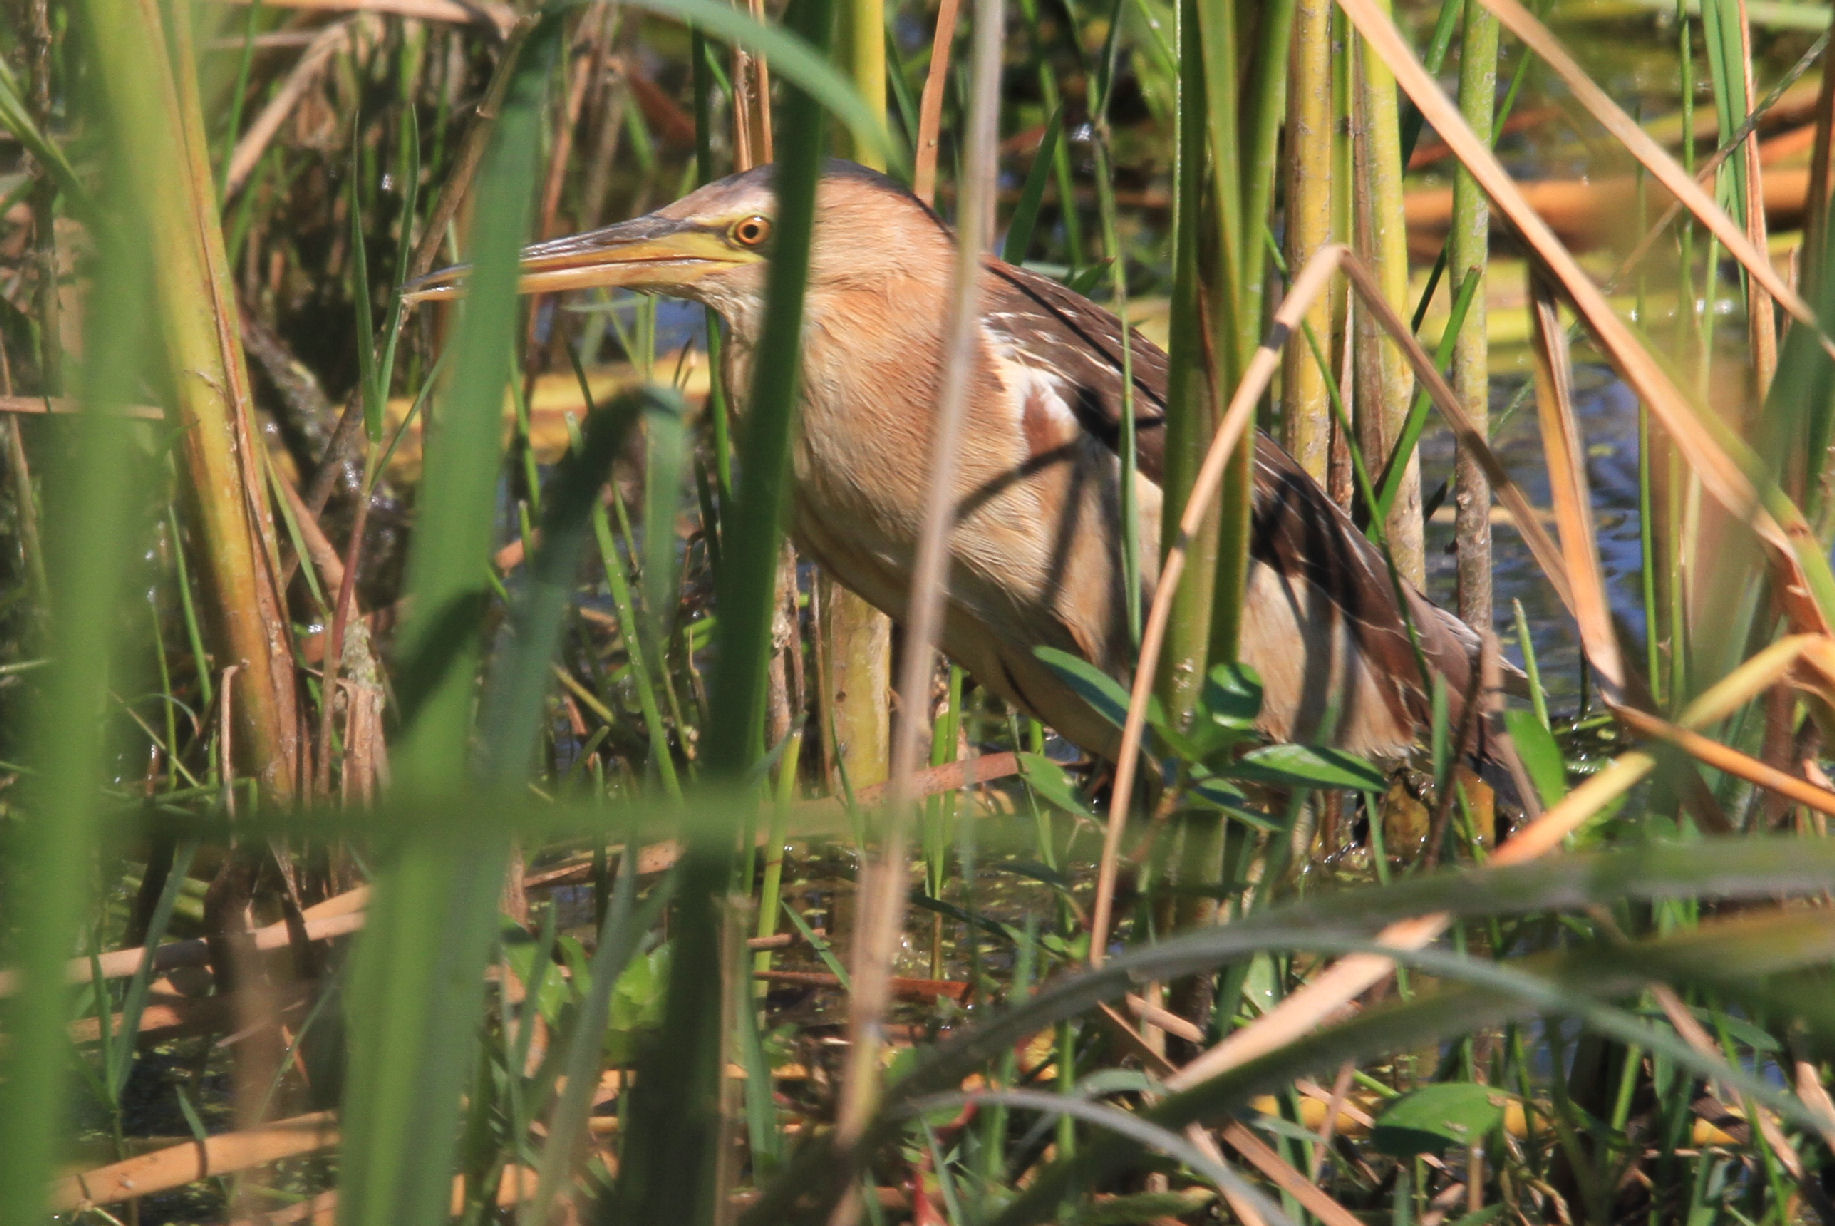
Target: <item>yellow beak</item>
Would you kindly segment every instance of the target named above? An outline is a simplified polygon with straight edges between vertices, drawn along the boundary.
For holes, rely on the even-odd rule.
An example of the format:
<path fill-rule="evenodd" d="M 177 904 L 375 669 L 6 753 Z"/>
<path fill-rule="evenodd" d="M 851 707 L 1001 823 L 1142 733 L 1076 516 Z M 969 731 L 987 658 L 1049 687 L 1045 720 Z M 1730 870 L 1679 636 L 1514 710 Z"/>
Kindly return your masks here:
<path fill-rule="evenodd" d="M 651 215 L 595 230 L 531 245 L 521 252 L 519 291 L 525 295 L 595 287 L 667 291 L 687 286 L 709 272 L 758 258 L 752 253 L 734 248 L 727 242 L 722 228 L 695 221 Z M 407 303 L 461 297 L 472 266 L 460 265 L 428 274 L 405 285 L 403 295 Z"/>

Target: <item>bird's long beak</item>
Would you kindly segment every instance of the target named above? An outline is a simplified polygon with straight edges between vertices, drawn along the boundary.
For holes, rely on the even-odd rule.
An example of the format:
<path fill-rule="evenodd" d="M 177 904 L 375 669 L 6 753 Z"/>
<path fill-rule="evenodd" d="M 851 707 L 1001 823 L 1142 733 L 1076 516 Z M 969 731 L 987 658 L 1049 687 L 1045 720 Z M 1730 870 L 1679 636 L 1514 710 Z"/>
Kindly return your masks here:
<path fill-rule="evenodd" d="M 599 287 L 667 290 L 688 285 L 707 273 L 752 258 L 728 245 L 719 227 L 654 214 L 596 230 L 530 245 L 521 252 L 519 290 L 526 294 Z M 403 296 L 407 303 L 461 297 L 472 266 L 460 265 L 428 274 L 404 285 Z"/>

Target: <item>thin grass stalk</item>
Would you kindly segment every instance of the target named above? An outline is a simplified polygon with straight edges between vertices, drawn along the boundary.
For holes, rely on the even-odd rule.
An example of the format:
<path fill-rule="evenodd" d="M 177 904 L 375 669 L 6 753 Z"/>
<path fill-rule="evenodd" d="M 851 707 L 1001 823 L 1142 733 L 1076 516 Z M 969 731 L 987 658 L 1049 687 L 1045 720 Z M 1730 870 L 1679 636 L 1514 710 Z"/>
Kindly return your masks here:
<path fill-rule="evenodd" d="M 1122 398 L 1119 420 L 1119 510 L 1121 574 L 1129 642 L 1138 648 L 1141 613 L 1141 541 L 1139 527 L 1139 500 L 1133 336 L 1130 328 L 1122 328 L 1120 349 Z M 1122 26 L 1119 3 L 1096 68 L 1094 117 L 1098 135 L 1093 143 L 1099 223 L 1109 264 L 1111 308 L 1124 323 L 1129 319 L 1126 258 L 1120 239 L 1111 147 L 1109 137 L 1109 110 L 1113 100 L 1117 42 Z"/>
<path fill-rule="evenodd" d="M 1216 348 L 1206 365 L 1214 414 L 1220 414 L 1254 353 L 1261 327 L 1262 281 L 1267 263 L 1263 234 L 1266 218 L 1248 213 L 1273 165 L 1254 167 L 1244 161 L 1254 149 L 1259 116 L 1267 105 L 1264 92 L 1245 93 L 1248 47 L 1245 38 L 1263 7 L 1243 0 L 1197 0 L 1198 28 L 1205 80 L 1204 111 L 1207 130 L 1214 227 L 1206 226 L 1199 233 L 1213 235 L 1218 248 L 1214 280 L 1200 283 L 1200 311 L 1210 328 L 1207 342 Z M 1200 682 L 1211 660 L 1235 660 L 1244 610 L 1253 491 L 1253 440 L 1235 451 L 1220 491 L 1217 507 L 1217 549 L 1214 566 L 1197 585 L 1209 607 L 1208 640 L 1190 662 L 1194 679 Z M 1182 721 L 1189 707 L 1169 710 L 1169 716 Z M 1278 84 L 1278 74 L 1263 79 Z"/>
<path fill-rule="evenodd" d="M 57 198 L 74 180 L 74 173 L 60 177 L 56 147 L 46 140 L 43 151 L 47 156 L 33 158 L 36 180 L 30 197 L 33 231 L 33 254 L 38 282 L 35 310 L 39 329 L 41 379 L 46 396 L 63 394 L 62 310 L 55 220 Z M 43 128 L 53 117 L 53 54 L 55 38 L 51 25 L 49 0 L 30 0 L 24 40 L 30 73 L 29 92 L 32 119 Z M 21 497 L 22 534 L 30 541 L 32 526 L 31 498 Z M 20 432 L 16 417 L 8 414 L 8 430 L 17 451 Z M 43 591 L 42 564 L 34 562 L 39 588 Z M 82 200 L 67 200 L 66 208 L 76 208 Z M 23 466 L 23 452 L 15 462 Z M 10 371 L 7 392 L 12 393 Z"/>
<path fill-rule="evenodd" d="M 1239 2 L 1229 22 L 1227 75 L 1217 57 L 1226 51 L 1222 40 L 1206 36 L 1207 110 L 1211 127 L 1212 189 L 1223 202 L 1220 241 L 1235 244 L 1224 262 L 1215 315 L 1220 359 L 1213 367 L 1215 403 L 1224 404 L 1254 357 L 1264 320 L 1269 263 L 1269 214 L 1276 184 L 1279 126 L 1284 102 L 1285 64 L 1291 36 L 1293 0 L 1263 4 Z M 1208 660 L 1235 660 L 1245 617 L 1254 485 L 1254 441 L 1252 437 L 1236 450 L 1221 491 Z M 1233 150 L 1220 137 L 1227 118 L 1216 91 L 1228 87 L 1235 102 Z M 1212 18 L 1218 26 L 1226 5 Z"/>
<path fill-rule="evenodd" d="M 1744 4 L 1732 0 L 1715 0 L 1703 6 L 1703 30 L 1709 60 L 1710 76 L 1720 133 L 1735 133 L 1754 109 L 1756 96 L 1751 67 L 1751 32 Z M 1757 140 L 1748 136 L 1738 151 L 1721 165 L 1722 180 L 1728 187 L 1732 214 L 1756 249 L 1764 250 L 1766 229 Z M 1772 304 L 1762 286 L 1742 277 L 1746 303 L 1746 322 L 1752 373 L 1760 400 L 1766 395 L 1776 372 L 1777 340 Z"/>
<path fill-rule="evenodd" d="M 521 45 L 479 175 L 472 227 L 473 274 L 458 325 L 452 374 L 431 427 L 407 578 L 411 613 L 402 633 L 398 682 L 405 712 L 392 797 L 399 806 L 462 796 L 473 772 L 473 707 L 487 605 L 493 505 L 500 464 L 501 395 L 511 372 L 508 358 L 517 323 L 517 251 L 531 228 L 545 87 L 563 36 L 558 16 L 540 19 Z M 378 873 L 371 918 L 350 969 L 351 1059 L 343 1117 L 345 1131 L 340 1217 L 349 1226 L 443 1222 L 448 1209 L 462 1094 L 473 1067 L 474 1034 L 482 1015 L 482 978 L 496 926 L 496 906 L 509 855 L 507 829 L 416 841 Z"/>
<path fill-rule="evenodd" d="M 833 736 L 833 753 L 826 761 L 844 773 L 850 787 L 873 786 L 886 778 L 891 729 L 889 702 L 892 648 L 892 620 L 865 600 L 824 574 L 818 576 L 819 649 L 822 653 L 818 710 L 824 737 Z M 842 11 L 846 52 L 855 87 L 877 120 L 885 122 L 887 85 L 885 0 L 849 0 Z M 859 140 L 849 141 L 854 160 L 883 171 L 887 163 L 881 151 Z"/>
<path fill-rule="evenodd" d="M 1767 395 L 1774 380 L 1779 359 L 1779 339 L 1774 305 L 1768 293 L 1747 281 L 1747 316 L 1756 388 L 1760 401 Z M 1749 135 L 1744 142 L 1746 193 L 1745 201 L 1747 236 L 1758 250 L 1768 250 L 1768 225 L 1764 201 L 1760 143 L 1755 135 Z M 1735 7 L 1740 45 L 1740 75 L 1742 123 L 1755 113 L 1756 90 L 1751 25 L 1744 0 Z"/>
<path fill-rule="evenodd" d="M 1289 270 L 1301 269 L 1332 237 L 1334 94 L 1332 81 L 1331 0 L 1299 0 L 1295 7 L 1287 97 L 1288 150 L 1285 160 L 1285 261 Z M 1323 485 L 1327 482 L 1332 429 L 1326 374 L 1308 347 L 1292 346 L 1285 353 L 1281 382 L 1281 428 L 1285 446 L 1306 472 Z M 1304 326 L 1316 337 L 1329 337 L 1333 304 L 1323 296 L 1309 309 Z"/>
<path fill-rule="evenodd" d="M 107 722 L 97 717 L 107 706 L 111 668 L 122 645 L 114 632 L 135 539 L 143 475 L 136 454 L 145 441 L 122 421 L 121 409 L 134 401 L 152 358 L 153 292 L 147 258 L 155 241 L 147 206 L 170 178 L 147 175 L 146 150 L 164 138 L 153 99 L 162 67 L 148 64 L 138 33 L 111 2 L 79 6 L 77 29 L 88 59 L 105 165 L 105 203 L 111 223 L 96 230 L 100 266 L 108 273 L 90 292 L 80 411 L 67 421 L 72 434 L 64 463 L 45 467 L 45 566 L 52 603 L 44 626 L 50 663 L 39 679 L 26 730 L 25 757 L 33 768 L 21 781 L 20 811 L 30 818 L 10 824 L 3 870 L 4 960 L 18 988 L 0 1006 L 0 1216 L 17 1221 L 42 1220 L 68 1108 L 69 1011 L 64 962 L 89 908 L 93 849 L 103 826 L 102 780 L 108 751 Z"/>
<path fill-rule="evenodd" d="M 1400 97 L 1393 74 L 1360 38 L 1356 40 L 1363 153 L 1357 182 L 1368 212 L 1366 258 L 1383 286 L 1385 298 L 1398 313 L 1406 313 L 1409 298 L 1407 236 L 1403 215 L 1404 171 L 1401 144 Z M 1383 529 L 1389 552 L 1400 575 L 1417 587 L 1425 587 L 1425 551 L 1418 453 L 1391 459 L 1408 413 L 1412 380 L 1398 348 L 1383 344 L 1377 330 L 1366 328 L 1359 342 L 1374 349 L 1365 359 L 1375 379 L 1358 398 L 1359 441 L 1364 445 L 1366 462 L 1383 468 L 1401 462 L 1403 475 Z M 1379 0 L 1386 15 L 1390 11 L 1385 0 Z"/>
<path fill-rule="evenodd" d="M 1214 434 L 1221 402 L 1214 398 L 1214 381 L 1205 376 L 1205 362 L 1215 360 L 1214 349 L 1209 350 L 1199 303 L 1202 291 L 1200 227 L 1210 208 L 1206 194 L 1206 143 L 1208 135 L 1206 88 L 1197 0 L 1177 0 L 1175 42 L 1179 68 L 1173 235 L 1174 280 L 1172 298 L 1160 544 L 1162 568 L 1175 542 L 1174 531 L 1198 474 L 1197 462 L 1205 440 Z M 1209 599 L 1215 588 L 1195 583 L 1196 594 L 1177 593 L 1181 599 L 1157 662 L 1148 660 L 1149 640 L 1142 638 L 1141 669 L 1157 663 L 1156 691 L 1168 711 L 1189 711 L 1198 692 L 1208 651 L 1211 620 Z M 1089 964 L 1099 967 L 1106 957 L 1125 826 L 1132 806 L 1138 739 L 1132 748 L 1124 738 L 1105 833 L 1091 913 Z M 1186 538 L 1185 548 L 1200 575 L 1215 576 L 1217 549 L 1216 516 L 1206 516 Z"/>
<path fill-rule="evenodd" d="M 927 204 L 934 203 L 937 158 L 939 153 L 941 116 L 960 9 L 960 0 L 940 0 L 933 38 L 931 56 L 921 97 L 918 134 L 916 145 L 913 193 Z"/>
<path fill-rule="evenodd" d="M 1471 277 L 1479 281 L 1454 345 L 1451 382 L 1476 432 L 1488 436 L 1489 400 L 1489 340 L 1486 295 L 1482 286 L 1489 255 L 1490 213 L 1488 203 L 1471 175 L 1461 169 L 1454 182 L 1452 223 L 1448 243 L 1448 285 L 1458 295 Z M 1470 450 L 1462 447 L 1456 457 L 1454 499 L 1458 616 L 1481 632 L 1493 625 L 1491 494 L 1488 478 Z M 1459 105 L 1473 131 L 1488 134 L 1494 127 L 1499 35 L 1497 19 L 1473 0 L 1466 0 L 1460 56 Z"/>
<path fill-rule="evenodd" d="M 800 89 L 789 90 L 784 125 L 799 132 L 798 140 L 789 143 L 774 180 L 778 204 L 776 245 L 767 283 L 767 312 L 758 347 L 741 433 L 740 478 L 734 512 L 728 521 L 715 597 L 720 613 L 719 649 L 712 676 L 713 711 L 705 742 L 705 764 L 712 775 L 735 781 L 751 768 L 762 748 L 765 670 L 770 657 L 778 554 L 789 506 L 790 456 L 801 377 L 801 328 L 824 128 L 821 108 Z M 832 20 L 828 0 L 798 0 L 807 36 L 819 46 L 826 45 Z"/>
<path fill-rule="evenodd" d="M 1826 286 L 1828 278 L 1811 263 L 1817 253 L 1828 251 L 1831 207 L 1835 204 L 1835 53 L 1825 47 L 1822 58 L 1822 69 L 1814 119 L 1815 129 L 1803 245 L 1806 263 L 1802 271 L 1802 278 L 1807 294 L 1814 295 L 1819 288 Z"/>
<path fill-rule="evenodd" d="M 860 1138 L 880 1097 L 881 1020 L 890 998 L 890 980 L 905 908 L 914 775 L 920 763 L 928 693 L 946 601 L 957 459 L 968 414 L 974 347 L 979 330 L 982 261 L 994 238 L 1001 54 L 1004 25 L 1003 0 L 977 0 L 972 29 L 971 74 L 963 178 L 958 196 L 956 254 L 944 331 L 943 360 L 933 421 L 924 517 L 911 578 L 910 613 L 899 689 L 904 714 L 895 730 L 881 846 L 862 878 L 860 912 L 853 942 L 850 1047 L 836 1126 L 838 1144 L 849 1148 Z M 839 1220 L 848 1220 L 856 1209 L 851 1197 L 837 1211 Z"/>
<path fill-rule="evenodd" d="M 1249 56 L 1244 83 L 1243 128 L 1244 162 L 1238 178 L 1243 196 L 1242 271 L 1243 325 L 1238 334 L 1238 364 L 1246 364 L 1258 341 L 1267 311 L 1268 280 L 1273 242 L 1271 217 L 1277 185 L 1281 179 L 1280 160 L 1289 63 L 1298 0 L 1272 0 L 1256 7 L 1255 31 L 1259 39 Z"/>

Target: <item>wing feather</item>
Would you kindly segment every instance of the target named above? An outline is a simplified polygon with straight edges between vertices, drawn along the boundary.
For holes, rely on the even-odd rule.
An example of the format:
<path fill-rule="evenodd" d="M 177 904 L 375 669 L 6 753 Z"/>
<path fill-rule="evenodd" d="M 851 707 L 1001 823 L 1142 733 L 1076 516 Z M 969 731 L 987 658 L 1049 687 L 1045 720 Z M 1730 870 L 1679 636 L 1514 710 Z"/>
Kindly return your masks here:
<path fill-rule="evenodd" d="M 1414 740 L 1431 716 L 1428 689 L 1403 619 L 1403 601 L 1426 662 L 1445 679 L 1451 714 L 1456 721 L 1475 665 L 1479 638 L 1466 624 L 1434 605 L 1408 583 L 1395 583 L 1379 550 L 1281 447 L 1257 432 L 1251 555 L 1290 583 L 1304 583 L 1338 610 L 1368 670 L 1380 680 L 1380 693 L 1395 727 Z M 1123 385 L 1123 328 L 1116 316 L 1049 278 L 990 259 L 988 318 L 1034 361 L 1055 371 L 1068 391 L 1065 398 L 1084 428 L 1112 448 L 1119 448 Z M 1166 353 L 1134 331 L 1125 344 L 1134 389 L 1137 471 L 1157 484 L 1164 473 L 1164 428 L 1170 365 Z"/>

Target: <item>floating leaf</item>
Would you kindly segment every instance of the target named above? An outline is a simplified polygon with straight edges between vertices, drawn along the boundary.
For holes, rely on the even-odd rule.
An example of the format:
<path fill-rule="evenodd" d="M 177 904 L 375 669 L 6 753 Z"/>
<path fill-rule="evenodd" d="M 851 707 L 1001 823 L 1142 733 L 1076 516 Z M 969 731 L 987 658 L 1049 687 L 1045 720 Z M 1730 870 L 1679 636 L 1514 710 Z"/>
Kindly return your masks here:
<path fill-rule="evenodd" d="M 1466 1082 L 1427 1085 L 1392 1102 L 1377 1121 L 1370 1140 L 1383 1153 L 1406 1160 L 1427 1153 L 1438 1153 L 1451 1146 L 1469 1146 L 1479 1143 L 1501 1122 L 1509 1095 L 1493 1087 Z"/>

